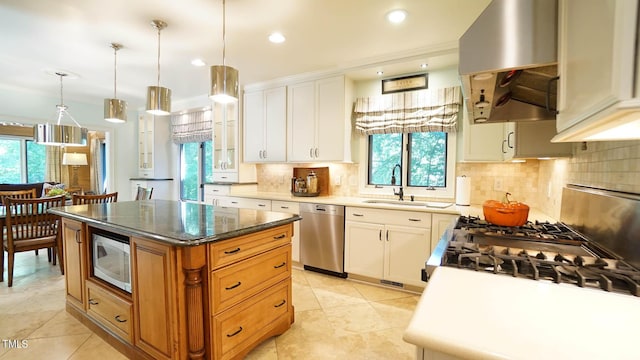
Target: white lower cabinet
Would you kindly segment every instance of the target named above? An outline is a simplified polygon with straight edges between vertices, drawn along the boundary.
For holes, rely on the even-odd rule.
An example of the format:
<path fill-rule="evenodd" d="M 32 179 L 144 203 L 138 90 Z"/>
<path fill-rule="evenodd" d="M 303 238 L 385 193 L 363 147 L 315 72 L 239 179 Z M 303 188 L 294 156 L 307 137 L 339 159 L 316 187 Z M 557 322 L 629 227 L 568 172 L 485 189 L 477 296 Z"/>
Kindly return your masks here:
<path fill-rule="evenodd" d="M 299 214 L 299 203 L 295 202 L 285 201 L 281 201 L 271 200 L 271 211 L 282 212 L 292 214 Z M 292 248 L 292 261 L 300 262 L 300 240 L 299 236 L 300 232 L 299 228 L 300 226 L 300 221 L 295 221 L 293 225 L 294 228 L 292 238 L 291 236 Z"/>
<path fill-rule="evenodd" d="M 426 260 L 430 256 L 431 246 L 431 214 L 423 212 L 397 211 L 367 208 L 347 207 L 345 219 L 345 269 L 347 273 L 360 275 L 398 283 L 422 287 L 426 285 L 421 280 L 421 271 Z"/>
<path fill-rule="evenodd" d="M 246 198 L 240 197 L 226 196 L 219 199 L 218 205 L 223 207 L 242 208 L 260 210 L 271 210 L 271 200 L 260 199 Z"/>

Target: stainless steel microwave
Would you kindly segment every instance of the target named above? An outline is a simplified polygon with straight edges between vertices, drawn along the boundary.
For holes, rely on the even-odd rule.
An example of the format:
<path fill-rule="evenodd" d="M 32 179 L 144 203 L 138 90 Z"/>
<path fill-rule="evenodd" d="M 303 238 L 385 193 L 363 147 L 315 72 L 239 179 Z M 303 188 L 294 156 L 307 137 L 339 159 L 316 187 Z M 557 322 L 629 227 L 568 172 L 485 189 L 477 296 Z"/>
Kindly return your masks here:
<path fill-rule="evenodd" d="M 94 277 L 98 278 L 106 282 L 127 292 L 131 293 L 131 267 L 129 238 L 115 234 L 103 232 L 94 232 L 92 235 L 92 268 Z"/>

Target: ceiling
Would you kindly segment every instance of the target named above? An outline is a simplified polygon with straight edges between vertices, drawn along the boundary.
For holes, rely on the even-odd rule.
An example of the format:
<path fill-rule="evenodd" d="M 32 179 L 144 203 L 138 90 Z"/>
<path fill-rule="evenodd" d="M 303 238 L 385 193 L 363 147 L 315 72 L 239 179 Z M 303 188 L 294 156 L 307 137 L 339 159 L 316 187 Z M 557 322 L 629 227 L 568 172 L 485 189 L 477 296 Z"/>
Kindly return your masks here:
<path fill-rule="evenodd" d="M 160 85 L 172 89 L 174 101 L 208 93 L 208 66 L 222 64 L 222 0 L 67 0 L 45 1 L 3 0 L 0 4 L 0 43 L 4 45 L 0 57 L 1 73 L 0 88 L 26 90 L 58 97 L 61 85 L 55 71 L 71 74 L 64 81 L 64 99 L 102 105 L 103 98 L 113 97 L 114 59 L 111 41 L 124 45 L 117 55 L 117 95 L 128 102 L 131 109 L 143 106 L 147 86 L 157 84 L 157 32 L 150 24 L 152 19 L 161 19 L 169 24 L 161 33 L 161 58 Z M 242 85 L 300 74 L 343 70 L 356 80 L 376 78 L 376 70 L 384 70 L 384 77 L 419 72 L 418 64 L 429 63 L 427 70 L 457 64 L 457 40 L 487 5 L 490 0 L 226 0 L 226 64 L 238 68 Z M 399 7 L 409 13 L 403 24 L 392 24 L 386 21 L 385 14 Z M 273 30 L 283 33 L 287 39 L 283 44 L 271 44 L 266 38 Z M 193 58 L 203 58 L 207 66 L 195 67 L 190 63 Z"/>

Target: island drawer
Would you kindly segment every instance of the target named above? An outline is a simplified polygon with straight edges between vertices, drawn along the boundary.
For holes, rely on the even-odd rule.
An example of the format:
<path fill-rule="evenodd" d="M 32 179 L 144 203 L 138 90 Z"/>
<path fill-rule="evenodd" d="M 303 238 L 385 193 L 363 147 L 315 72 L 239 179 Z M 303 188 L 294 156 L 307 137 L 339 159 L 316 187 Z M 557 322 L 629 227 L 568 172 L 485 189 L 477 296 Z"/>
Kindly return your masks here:
<path fill-rule="evenodd" d="M 291 317 L 293 309 L 291 305 L 291 289 L 289 281 L 283 281 L 278 284 L 251 298 L 213 317 L 212 343 L 214 347 L 214 359 L 230 359 L 239 357 L 246 352 L 246 348 L 262 338 L 282 322 L 284 317 L 288 322 Z"/>
<path fill-rule="evenodd" d="M 238 237 L 231 240 L 223 240 L 209 244 L 210 271 L 250 257 L 291 242 L 292 228 L 292 224 L 287 224 L 257 233 L 247 235 Z"/>
<path fill-rule="evenodd" d="M 130 343 L 132 340 L 131 334 L 132 322 L 132 304 L 129 302 L 115 295 L 88 280 L 87 284 L 88 304 L 87 314 L 96 320 L 116 334 Z"/>
<path fill-rule="evenodd" d="M 216 314 L 232 305 L 241 301 L 291 276 L 291 244 L 281 246 L 281 247 L 217 270 L 211 273 L 211 282 L 212 286 L 211 297 L 213 313 Z"/>

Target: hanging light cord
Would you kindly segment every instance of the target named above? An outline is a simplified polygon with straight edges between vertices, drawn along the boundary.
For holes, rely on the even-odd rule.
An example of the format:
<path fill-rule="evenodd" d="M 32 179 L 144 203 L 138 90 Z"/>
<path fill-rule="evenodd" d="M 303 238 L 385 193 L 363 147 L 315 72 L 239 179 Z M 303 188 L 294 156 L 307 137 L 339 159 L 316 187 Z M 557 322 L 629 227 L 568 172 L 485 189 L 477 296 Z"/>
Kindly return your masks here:
<path fill-rule="evenodd" d="M 157 86 L 160 87 L 160 38 L 161 26 L 157 26 L 158 34 L 158 45 L 157 72 Z"/>
<path fill-rule="evenodd" d="M 81 127 L 81 126 L 71 115 L 71 114 L 66 111 L 67 107 L 67 106 L 64 105 L 63 96 L 63 77 L 68 75 L 66 73 L 62 73 L 56 72 L 56 73 L 60 78 L 60 90 L 61 104 L 57 105 L 58 111 L 57 125 L 60 125 L 62 118 L 64 114 L 68 115 L 75 124 L 79 127 Z"/>
<path fill-rule="evenodd" d="M 223 66 L 226 66 L 225 60 L 226 58 L 226 23 L 225 21 L 226 17 L 225 4 L 225 0 L 223 0 L 223 17 L 222 21 L 223 27 L 223 62 L 222 60 Z"/>
<path fill-rule="evenodd" d="M 117 52 L 119 48 L 119 45 L 117 44 L 112 43 L 112 47 L 114 50 L 114 99 L 117 99 L 117 93 L 116 89 L 117 83 Z"/>

